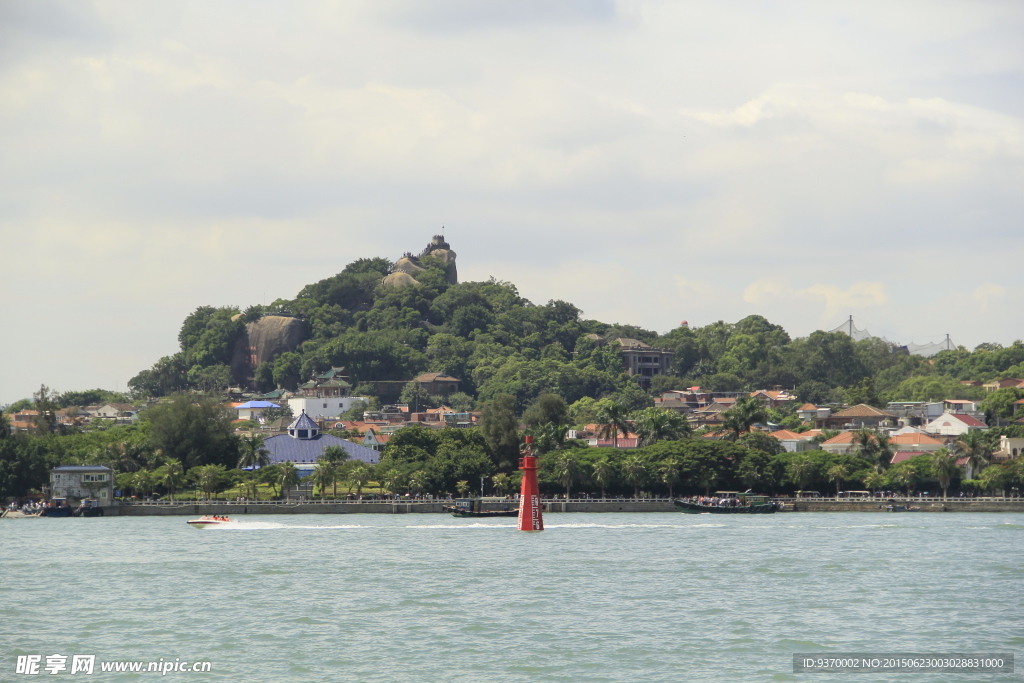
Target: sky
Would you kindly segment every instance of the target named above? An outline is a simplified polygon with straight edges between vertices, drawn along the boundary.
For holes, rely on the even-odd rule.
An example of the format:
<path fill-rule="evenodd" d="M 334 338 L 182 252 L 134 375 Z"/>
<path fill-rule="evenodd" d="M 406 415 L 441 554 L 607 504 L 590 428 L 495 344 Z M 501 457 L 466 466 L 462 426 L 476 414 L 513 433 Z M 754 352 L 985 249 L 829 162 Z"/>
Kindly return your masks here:
<path fill-rule="evenodd" d="M 858 326 L 901 343 L 939 341 L 946 335 L 966 347 L 1021 338 L 1024 301 L 1024 4 L 998 0 L 875 2 L 523 0 L 221 1 L 3 0 L 0 11 L 0 404 L 27 397 L 43 383 L 56 390 L 124 389 L 129 378 L 175 350 L 183 317 L 200 305 L 251 305 L 294 296 L 304 285 L 332 275 L 357 258 L 418 252 L 441 227 L 457 255 L 460 280 L 507 279 L 535 304 L 564 298 L 589 317 L 666 332 L 686 319 L 691 326 L 761 314 L 796 337 L 835 327 L 852 314 Z"/>

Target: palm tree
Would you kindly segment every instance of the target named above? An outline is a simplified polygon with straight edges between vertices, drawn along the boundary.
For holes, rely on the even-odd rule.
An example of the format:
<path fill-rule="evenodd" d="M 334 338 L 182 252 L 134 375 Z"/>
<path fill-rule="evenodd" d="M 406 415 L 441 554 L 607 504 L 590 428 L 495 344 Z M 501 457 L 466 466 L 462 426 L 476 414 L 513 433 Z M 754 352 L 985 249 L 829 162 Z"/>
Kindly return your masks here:
<path fill-rule="evenodd" d="M 909 463 L 901 463 L 901 465 L 894 469 L 891 473 L 891 478 L 894 483 L 905 488 L 909 497 L 911 494 L 913 486 L 918 482 L 918 474 Z"/>
<path fill-rule="evenodd" d="M 1013 478 L 1011 472 L 1003 465 L 997 465 L 986 468 L 980 478 L 985 488 L 991 494 L 998 489 L 1004 497 L 1005 495 L 1005 490 Z"/>
<path fill-rule="evenodd" d="M 607 486 L 613 479 L 615 472 L 614 466 L 608 458 L 604 457 L 593 464 L 591 476 L 601 489 L 601 495 L 602 499 L 606 498 L 605 490 Z"/>
<path fill-rule="evenodd" d="M 139 448 L 126 442 L 110 443 L 105 449 L 105 459 L 108 465 L 114 470 L 120 472 L 135 472 L 142 468 L 141 459 L 141 452 Z"/>
<path fill-rule="evenodd" d="M 864 484 L 873 494 L 884 485 L 884 476 L 877 472 L 871 471 L 864 478 Z"/>
<path fill-rule="evenodd" d="M 335 471 L 335 476 L 332 481 L 334 498 L 337 499 L 337 473 L 345 462 L 349 460 L 351 456 L 345 449 L 340 446 L 329 446 L 324 449 L 320 459 L 331 464 Z"/>
<path fill-rule="evenodd" d="M 861 427 L 860 429 L 853 433 L 852 439 L 855 446 L 855 451 L 856 455 L 866 460 L 876 467 L 876 471 L 881 472 L 878 468 L 877 454 L 877 441 L 875 433 L 865 427 Z"/>
<path fill-rule="evenodd" d="M 837 464 L 827 470 L 826 474 L 830 482 L 835 482 L 836 486 L 836 496 L 838 499 L 842 482 L 847 479 L 849 475 L 849 470 L 844 464 Z"/>
<path fill-rule="evenodd" d="M 164 464 L 164 474 L 161 483 L 169 490 L 171 500 L 173 501 L 175 492 L 182 479 L 183 473 L 183 468 L 180 460 L 171 458 Z"/>
<path fill-rule="evenodd" d="M 936 477 L 943 491 L 943 500 L 947 500 L 947 489 L 952 479 L 959 471 L 955 458 L 951 457 L 946 448 L 940 448 L 931 455 L 931 468 L 932 472 Z"/>
<path fill-rule="evenodd" d="M 500 473 L 492 476 L 492 485 L 499 495 L 504 495 L 507 491 L 511 483 L 511 480 L 508 474 L 504 473 Z"/>
<path fill-rule="evenodd" d="M 361 497 L 362 488 L 370 481 L 370 470 L 364 463 L 360 462 L 354 467 L 350 476 L 351 481 L 355 484 L 357 496 Z"/>
<path fill-rule="evenodd" d="M 379 477 L 378 482 L 383 490 L 393 494 L 400 478 L 400 473 L 395 469 L 391 468 L 383 472 Z"/>
<path fill-rule="evenodd" d="M 880 471 L 885 471 L 891 465 L 893 457 L 895 453 L 895 448 L 892 444 L 889 436 L 878 432 L 876 436 L 877 441 L 876 452 L 877 463 L 876 468 L 880 468 Z"/>
<path fill-rule="evenodd" d="M 280 476 L 280 484 L 282 495 L 284 494 L 287 488 L 299 485 L 300 481 L 298 471 L 294 464 L 290 461 L 287 461 L 283 464 Z"/>
<path fill-rule="evenodd" d="M 421 470 L 417 470 L 410 475 L 409 480 L 409 486 L 412 491 L 418 493 L 422 492 L 426 488 L 428 481 L 426 473 Z"/>
<path fill-rule="evenodd" d="M 471 488 L 467 480 L 461 480 L 456 483 L 456 488 L 458 495 L 462 498 L 467 497 L 470 489 Z"/>
<path fill-rule="evenodd" d="M 799 485 L 801 489 L 805 489 L 813 478 L 817 471 L 817 464 L 808 455 L 802 454 L 797 456 L 789 463 L 788 472 L 791 481 Z"/>
<path fill-rule="evenodd" d="M 189 473 L 194 473 L 195 480 L 199 487 L 208 497 L 212 497 L 213 493 L 219 488 L 223 480 L 225 470 L 222 465 L 206 465 L 191 469 Z"/>
<path fill-rule="evenodd" d="M 640 446 L 648 446 L 660 440 L 666 439 L 675 440 L 689 435 L 691 430 L 689 424 L 684 417 L 673 411 L 652 407 L 639 412 L 636 416 L 636 432 L 640 439 Z"/>
<path fill-rule="evenodd" d="M 888 436 L 862 426 L 853 436 L 853 442 L 856 446 L 856 455 L 872 463 L 877 473 L 884 473 L 890 464 L 895 450 Z"/>
<path fill-rule="evenodd" d="M 967 458 L 967 469 L 970 474 L 969 478 L 975 478 L 978 473 L 990 464 L 991 450 L 988 436 L 979 430 L 971 430 L 961 436 L 954 444 L 954 451 L 961 456 Z"/>
<path fill-rule="evenodd" d="M 600 402 L 597 412 L 597 417 L 599 424 L 598 437 L 604 439 L 612 438 L 612 447 L 617 448 L 619 434 L 629 434 L 629 424 L 626 418 L 626 410 L 622 405 L 610 400 Z"/>
<path fill-rule="evenodd" d="M 573 478 L 579 466 L 579 460 L 570 453 L 564 453 L 558 459 L 555 464 L 556 475 L 559 479 L 566 489 L 566 500 L 570 499 L 570 491 Z"/>
<path fill-rule="evenodd" d="M 240 445 L 240 457 L 238 463 L 238 468 L 249 468 L 256 469 L 264 467 L 270 464 L 270 452 L 265 446 L 265 441 L 263 435 L 253 435 L 249 436 L 243 436 Z"/>
<path fill-rule="evenodd" d="M 243 490 L 247 498 L 259 501 L 259 481 L 255 472 L 249 472 L 243 483 Z"/>
<path fill-rule="evenodd" d="M 681 474 L 681 470 L 678 462 L 672 459 L 669 459 L 664 461 L 659 470 L 662 482 L 668 485 L 669 493 L 669 499 L 673 498 L 673 485 L 678 482 Z"/>
<path fill-rule="evenodd" d="M 329 461 L 321 457 L 318 462 L 313 474 L 314 484 L 320 487 L 321 500 L 324 499 L 326 490 L 329 484 L 337 481 L 337 471 L 335 466 Z"/>
<path fill-rule="evenodd" d="M 622 466 L 623 475 L 627 483 L 634 485 L 634 498 L 639 498 L 639 487 L 646 481 L 647 475 L 647 464 L 639 454 L 632 454 L 625 459 Z"/>
<path fill-rule="evenodd" d="M 565 425 L 557 425 L 551 422 L 546 423 L 526 432 L 534 437 L 535 451 L 535 455 L 540 455 L 551 451 L 564 449 L 565 444 L 565 440 L 569 427 Z"/>
<path fill-rule="evenodd" d="M 132 475 L 133 488 L 139 493 L 146 495 L 151 492 L 154 481 L 153 475 L 148 470 L 140 469 Z"/>
<path fill-rule="evenodd" d="M 737 440 L 741 433 L 748 432 L 753 424 L 768 421 L 768 413 L 764 405 L 756 398 L 745 396 L 738 399 L 734 407 L 723 414 L 724 420 L 723 427 L 733 432 L 732 439 Z"/>

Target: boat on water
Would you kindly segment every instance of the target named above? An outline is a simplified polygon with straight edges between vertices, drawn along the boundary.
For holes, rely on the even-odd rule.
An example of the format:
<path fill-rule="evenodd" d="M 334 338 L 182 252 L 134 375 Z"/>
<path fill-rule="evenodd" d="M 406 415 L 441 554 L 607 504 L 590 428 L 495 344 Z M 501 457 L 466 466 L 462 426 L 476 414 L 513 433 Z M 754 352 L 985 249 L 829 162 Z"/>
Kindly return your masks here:
<path fill-rule="evenodd" d="M 518 504 L 506 498 L 498 497 L 482 497 L 484 498 L 460 499 L 456 500 L 455 505 L 444 506 L 443 510 L 457 517 L 517 517 L 519 513 Z"/>
<path fill-rule="evenodd" d="M 920 506 L 900 505 L 895 505 L 891 504 L 886 506 L 886 510 L 889 512 L 912 512 L 921 510 Z"/>
<path fill-rule="evenodd" d="M 186 521 L 188 525 L 194 528 L 201 529 L 216 526 L 222 526 L 231 523 L 230 518 L 226 516 L 214 515 L 205 515 L 199 519 Z"/>
<path fill-rule="evenodd" d="M 688 499 L 674 499 L 675 504 L 684 512 L 694 514 L 771 514 L 782 509 L 782 504 L 771 501 L 768 496 L 745 494 L 741 494 L 734 492 L 717 492 L 715 497 L 699 497 Z"/>
<path fill-rule="evenodd" d="M 43 517 L 72 517 L 74 513 L 74 509 L 68 505 L 67 500 L 63 498 L 55 498 L 51 500 L 50 504 L 40 509 L 38 516 Z"/>
<path fill-rule="evenodd" d="M 104 512 L 103 508 L 99 506 L 99 501 L 92 499 L 85 499 L 81 501 L 80 506 L 73 512 L 73 516 L 78 517 L 85 517 L 89 518 L 94 517 L 100 517 L 104 516 Z"/>

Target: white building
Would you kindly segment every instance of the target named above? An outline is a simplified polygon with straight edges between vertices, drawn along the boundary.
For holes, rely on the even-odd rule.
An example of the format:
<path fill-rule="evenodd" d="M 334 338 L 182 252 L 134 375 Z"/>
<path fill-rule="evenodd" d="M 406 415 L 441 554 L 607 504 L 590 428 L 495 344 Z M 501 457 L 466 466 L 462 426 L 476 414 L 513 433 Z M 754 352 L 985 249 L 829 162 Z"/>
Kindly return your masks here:
<path fill-rule="evenodd" d="M 930 434 L 934 434 L 950 436 L 959 436 L 974 430 L 988 430 L 987 425 L 976 418 L 967 414 L 957 413 L 945 413 L 925 426 L 925 431 Z"/>
<path fill-rule="evenodd" d="M 61 466 L 51 470 L 50 485 L 52 498 L 78 499 L 95 498 L 102 507 L 113 503 L 113 472 L 110 468 L 103 466 Z"/>
<path fill-rule="evenodd" d="M 813 450 L 818 446 L 812 441 L 812 437 L 788 430 L 778 430 L 768 435 L 776 438 L 787 452 L 800 452 L 808 450 Z"/>
<path fill-rule="evenodd" d="M 280 408 L 280 405 L 267 401 L 249 401 L 233 407 L 237 411 L 238 419 L 245 420 L 257 420 L 267 409 Z"/>
<path fill-rule="evenodd" d="M 999 453 L 1009 459 L 1015 458 L 1024 454 L 1024 438 L 1017 438 L 1004 436 L 1000 436 L 1000 444 Z"/>
<path fill-rule="evenodd" d="M 303 412 L 314 419 L 337 418 L 340 414 L 348 411 L 356 401 L 361 401 L 369 405 L 369 399 L 365 397 L 340 396 L 328 397 L 295 396 L 288 399 L 288 403 L 291 408 L 293 415 L 299 415 Z"/>

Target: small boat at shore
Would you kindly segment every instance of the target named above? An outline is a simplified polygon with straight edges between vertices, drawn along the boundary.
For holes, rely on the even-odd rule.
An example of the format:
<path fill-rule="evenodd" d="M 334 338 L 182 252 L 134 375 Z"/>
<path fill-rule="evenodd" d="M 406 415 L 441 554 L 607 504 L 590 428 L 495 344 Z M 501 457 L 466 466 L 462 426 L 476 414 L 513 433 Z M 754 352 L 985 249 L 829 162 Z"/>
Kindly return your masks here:
<path fill-rule="evenodd" d="M 517 517 L 519 513 L 519 506 L 505 498 L 492 497 L 488 498 L 460 499 L 455 501 L 455 505 L 444 506 L 444 511 L 461 518 L 472 517 Z"/>
<path fill-rule="evenodd" d="M 199 519 L 186 521 L 188 525 L 194 528 L 201 529 L 214 526 L 223 526 L 232 522 L 229 517 L 216 515 L 205 515 Z"/>
<path fill-rule="evenodd" d="M 886 510 L 889 512 L 912 512 L 921 510 L 921 506 L 899 505 L 895 505 L 891 504 L 886 506 Z"/>
<path fill-rule="evenodd" d="M 682 512 L 693 514 L 772 514 L 782 509 L 782 504 L 773 502 L 766 496 L 742 494 L 735 498 L 719 498 L 720 504 L 711 504 L 690 500 L 677 499 L 673 501 Z"/>

